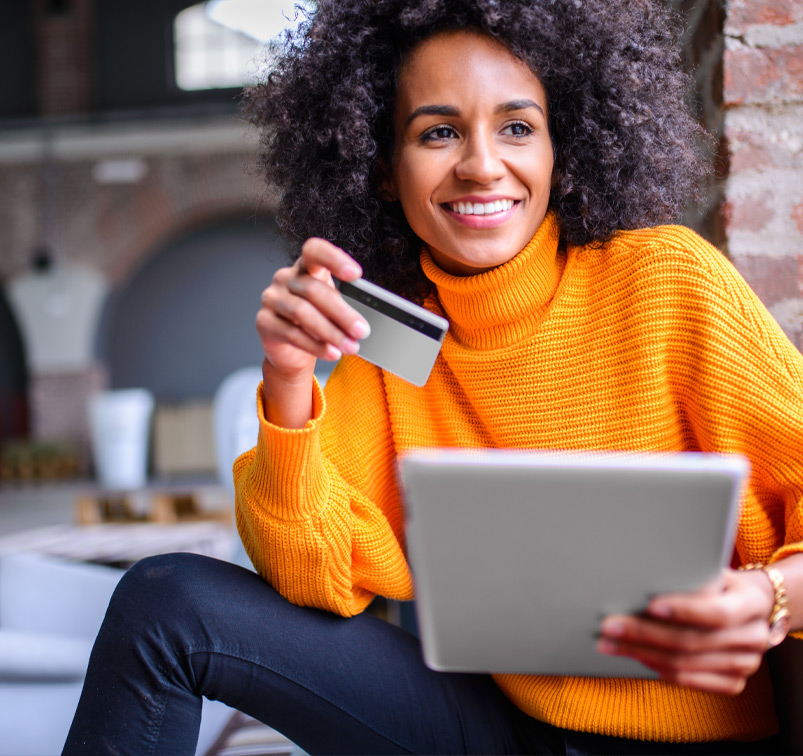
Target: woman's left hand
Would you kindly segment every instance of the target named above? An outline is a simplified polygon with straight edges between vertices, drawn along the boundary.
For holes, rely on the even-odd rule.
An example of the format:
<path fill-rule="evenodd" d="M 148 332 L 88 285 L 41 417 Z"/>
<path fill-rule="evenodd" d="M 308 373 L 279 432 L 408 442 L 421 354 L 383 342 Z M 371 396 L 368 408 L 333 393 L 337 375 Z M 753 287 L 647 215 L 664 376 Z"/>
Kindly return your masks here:
<path fill-rule="evenodd" d="M 769 629 L 768 620 L 774 605 L 774 593 L 771 583 L 762 571 L 741 571 L 727 570 L 718 586 L 693 593 L 662 595 L 652 600 L 642 615 L 610 615 L 603 620 L 598 648 L 601 653 L 632 657 L 656 671 L 666 681 L 711 692 L 736 695 L 742 692 L 748 678 L 756 672 L 769 645 Z"/>

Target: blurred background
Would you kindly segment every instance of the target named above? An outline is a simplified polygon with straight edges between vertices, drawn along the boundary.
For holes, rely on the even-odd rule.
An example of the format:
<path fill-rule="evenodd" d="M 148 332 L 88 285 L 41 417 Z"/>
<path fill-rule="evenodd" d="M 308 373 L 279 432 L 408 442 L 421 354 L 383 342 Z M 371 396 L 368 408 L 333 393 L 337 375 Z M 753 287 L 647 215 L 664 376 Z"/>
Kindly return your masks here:
<path fill-rule="evenodd" d="M 237 115 L 243 86 L 269 64 L 265 44 L 298 16 L 291 0 L 220 0 L 192 5 L 182 0 L 8 0 L 0 7 L 0 468 L 0 513 L 10 484 L 89 478 L 93 471 L 86 403 L 89 396 L 102 389 L 145 388 L 156 397 L 148 468 L 150 476 L 215 475 L 209 414 L 214 391 L 232 370 L 261 362 L 252 324 L 260 292 L 287 257 L 273 220 L 274 202 L 255 166 L 257 136 Z M 801 175 L 803 68 L 800 0 L 670 0 L 688 22 L 683 55 L 697 77 L 696 110 L 718 142 L 710 158 L 715 169 L 705 206 L 690 209 L 685 220 L 731 257 L 798 347 L 803 344 L 803 186 Z"/>
<path fill-rule="evenodd" d="M 292 3 L 231 0 L 189 5 L 181 0 L 43 0 L 37 3 L 11 0 L 0 9 L 0 54 L 4 58 L 0 80 L 0 443 L 2 479 L 25 482 L 88 476 L 93 469 L 85 404 L 89 395 L 104 388 L 143 387 L 156 397 L 154 422 L 157 433 L 150 460 L 151 473 L 164 476 L 213 473 L 211 430 L 202 438 L 209 401 L 224 377 L 237 368 L 261 363 L 253 323 L 261 292 L 286 256 L 272 220 L 273 202 L 254 166 L 257 137 L 237 116 L 242 88 L 265 61 L 265 43 L 296 15 Z M 162 433 L 176 431 L 192 448 L 179 460 L 181 445 L 160 443 Z"/>
<path fill-rule="evenodd" d="M 288 257 L 273 220 L 275 201 L 255 166 L 259 136 L 237 116 L 243 87 L 270 64 L 266 43 L 300 17 L 291 0 L 4 0 L 0 5 L 0 732 L 13 726 L 19 738 L 0 745 L 0 754 L 57 752 L 33 738 L 34 729 L 18 708 L 32 684 L 32 711 L 42 711 L 43 686 L 35 681 L 55 671 L 4 669 L 3 629 L 52 633 L 59 621 L 32 619 L 45 603 L 46 587 L 75 585 L 73 577 L 38 579 L 25 589 L 26 601 L 4 608 L 22 576 L 39 574 L 27 561 L 17 569 L 13 559 L 38 555 L 83 567 L 116 570 L 145 554 L 181 548 L 239 560 L 232 528 L 230 466 L 234 453 L 255 443 L 254 395 L 261 355 L 253 324 L 260 293 Z M 682 218 L 730 257 L 799 349 L 803 340 L 803 0 L 665 0 L 685 16 L 683 56 L 696 81 L 693 108 L 716 139 L 709 156 L 714 170 L 705 202 Z M 121 481 L 103 475 L 98 455 L 102 443 L 117 461 L 144 453 L 142 473 Z M 124 400 L 128 389 L 141 389 L 145 404 L 116 405 L 92 425 L 87 407 L 100 396 Z M 60 710 L 50 742 L 57 741 L 74 704 L 64 698 Z M 63 611 L 96 616 L 76 597 Z M 81 662 L 72 673 L 72 696 L 80 688 Z M 106 606 L 103 589 L 95 603 Z M 80 632 L 93 635 L 92 622 Z"/>

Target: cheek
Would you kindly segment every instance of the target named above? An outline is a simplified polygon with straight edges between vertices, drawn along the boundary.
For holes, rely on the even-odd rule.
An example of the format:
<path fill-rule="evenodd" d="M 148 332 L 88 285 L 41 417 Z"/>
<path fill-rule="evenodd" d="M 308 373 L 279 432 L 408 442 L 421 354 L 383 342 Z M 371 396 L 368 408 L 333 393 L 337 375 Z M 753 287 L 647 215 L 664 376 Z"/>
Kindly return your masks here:
<path fill-rule="evenodd" d="M 417 222 L 424 220 L 432 204 L 432 194 L 435 187 L 433 182 L 428 179 L 428 172 L 416 170 L 416 166 L 411 166 L 409 162 L 400 166 L 396 174 L 396 184 L 399 189 L 398 195 L 404 212 L 412 227 Z"/>
<path fill-rule="evenodd" d="M 535 156 L 529 167 L 529 175 L 532 177 L 531 182 L 538 193 L 549 192 L 553 183 L 553 172 L 554 162 L 552 152 L 544 150 Z"/>

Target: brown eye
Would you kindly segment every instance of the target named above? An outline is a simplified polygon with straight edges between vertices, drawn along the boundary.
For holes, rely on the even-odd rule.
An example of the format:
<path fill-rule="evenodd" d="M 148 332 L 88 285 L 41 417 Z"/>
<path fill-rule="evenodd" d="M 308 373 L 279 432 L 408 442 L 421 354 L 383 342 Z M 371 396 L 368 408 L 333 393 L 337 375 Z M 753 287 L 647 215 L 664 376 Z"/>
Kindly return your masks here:
<path fill-rule="evenodd" d="M 437 126 L 425 132 L 422 136 L 422 141 L 437 141 L 449 139 L 456 137 L 456 132 L 451 126 Z"/>
<path fill-rule="evenodd" d="M 528 136 L 529 134 L 533 133 L 533 129 L 527 124 L 523 122 L 514 122 L 506 126 L 504 130 L 506 132 L 513 136 L 518 137 Z"/>

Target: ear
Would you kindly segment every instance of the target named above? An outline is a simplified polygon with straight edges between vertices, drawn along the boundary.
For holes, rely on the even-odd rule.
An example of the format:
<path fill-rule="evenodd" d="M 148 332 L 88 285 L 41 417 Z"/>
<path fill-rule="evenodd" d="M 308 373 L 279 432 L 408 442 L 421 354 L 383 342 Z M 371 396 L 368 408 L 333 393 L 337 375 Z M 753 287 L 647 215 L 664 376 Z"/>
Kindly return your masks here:
<path fill-rule="evenodd" d="M 394 181 L 390 170 L 383 158 L 378 158 L 376 168 L 376 186 L 379 197 L 386 202 L 396 202 L 398 199 L 398 195 Z"/>

